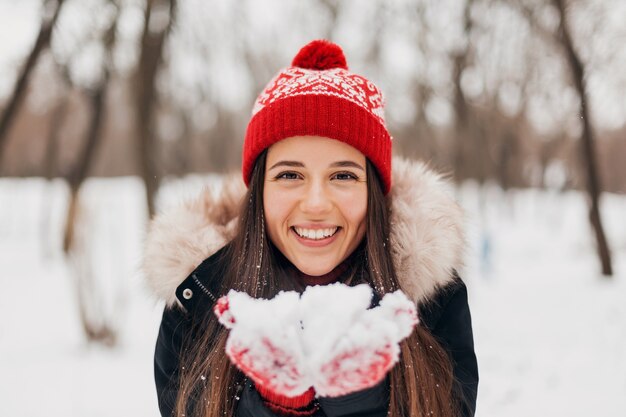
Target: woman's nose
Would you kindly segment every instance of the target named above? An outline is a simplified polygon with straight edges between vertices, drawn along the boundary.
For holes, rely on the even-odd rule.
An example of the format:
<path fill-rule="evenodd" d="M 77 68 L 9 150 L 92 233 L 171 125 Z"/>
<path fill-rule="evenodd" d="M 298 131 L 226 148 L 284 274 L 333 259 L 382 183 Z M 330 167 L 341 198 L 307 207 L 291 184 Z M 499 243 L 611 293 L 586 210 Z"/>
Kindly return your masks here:
<path fill-rule="evenodd" d="M 301 208 L 303 212 L 315 214 L 328 212 L 332 207 L 332 201 L 327 189 L 322 183 L 315 181 L 310 184 L 306 189 L 301 201 Z"/>

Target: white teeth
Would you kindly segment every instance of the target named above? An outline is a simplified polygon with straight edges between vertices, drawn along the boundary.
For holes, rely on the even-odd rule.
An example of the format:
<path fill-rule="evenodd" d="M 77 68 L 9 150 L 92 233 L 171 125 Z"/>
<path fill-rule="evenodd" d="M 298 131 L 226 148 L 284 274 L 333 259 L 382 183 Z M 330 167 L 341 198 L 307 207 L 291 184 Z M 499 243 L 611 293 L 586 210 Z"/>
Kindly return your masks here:
<path fill-rule="evenodd" d="M 312 230 L 310 229 L 306 229 L 298 227 L 294 227 L 294 229 L 299 236 L 314 240 L 318 240 L 321 239 L 326 238 L 333 235 L 338 229 L 338 227 L 323 229 Z"/>

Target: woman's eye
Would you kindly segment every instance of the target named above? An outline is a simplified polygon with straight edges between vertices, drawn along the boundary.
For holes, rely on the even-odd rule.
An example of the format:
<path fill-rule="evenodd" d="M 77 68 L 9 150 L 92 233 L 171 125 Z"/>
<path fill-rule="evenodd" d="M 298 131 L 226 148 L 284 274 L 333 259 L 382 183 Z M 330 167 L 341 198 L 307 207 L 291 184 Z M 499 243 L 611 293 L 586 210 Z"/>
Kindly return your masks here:
<path fill-rule="evenodd" d="M 334 179 L 343 180 L 356 180 L 360 179 L 354 174 L 350 172 L 340 172 L 335 174 L 334 174 L 332 178 Z"/>
<path fill-rule="evenodd" d="M 274 178 L 277 179 L 284 179 L 291 180 L 298 179 L 298 174 L 294 172 L 281 172 Z"/>

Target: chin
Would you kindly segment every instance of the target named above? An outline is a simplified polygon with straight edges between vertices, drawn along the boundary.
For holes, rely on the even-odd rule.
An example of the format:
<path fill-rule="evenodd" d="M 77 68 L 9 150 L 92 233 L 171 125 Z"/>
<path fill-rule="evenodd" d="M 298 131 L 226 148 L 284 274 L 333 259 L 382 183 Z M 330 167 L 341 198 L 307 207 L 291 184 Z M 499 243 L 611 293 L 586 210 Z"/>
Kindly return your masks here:
<path fill-rule="evenodd" d="M 312 276 L 321 276 L 326 274 L 330 272 L 334 269 L 336 265 L 323 267 L 318 264 L 316 265 L 307 264 L 305 265 L 296 263 L 294 264 L 299 271 L 307 275 Z"/>

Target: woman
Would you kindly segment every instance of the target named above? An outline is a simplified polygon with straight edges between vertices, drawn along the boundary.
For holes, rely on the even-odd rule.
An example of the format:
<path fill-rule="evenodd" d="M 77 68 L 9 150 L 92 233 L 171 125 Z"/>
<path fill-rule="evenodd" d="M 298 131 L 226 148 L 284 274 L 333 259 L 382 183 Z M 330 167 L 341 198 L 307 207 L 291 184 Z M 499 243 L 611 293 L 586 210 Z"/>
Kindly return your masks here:
<path fill-rule="evenodd" d="M 218 197 L 207 192 L 198 200 L 154 219 L 148 234 L 144 269 L 150 286 L 166 303 L 155 352 L 155 376 L 160 410 L 163 416 L 362 416 L 470 416 L 474 415 L 478 376 L 466 287 L 455 272 L 460 266 L 463 247 L 460 209 L 448 195 L 440 177 L 420 164 L 397 160 L 391 173 L 391 138 L 384 125 L 382 97 L 377 87 L 365 78 L 349 72 L 341 48 L 327 41 L 313 41 L 300 50 L 290 66 L 279 72 L 257 99 L 245 138 L 243 154 L 243 179 L 249 190 L 228 181 Z M 312 390 L 293 399 L 265 389 L 234 366 L 224 352 L 229 331 L 221 326 L 212 311 L 218 298 L 233 289 L 268 300 L 282 290 L 303 291 L 306 287 L 336 282 L 352 285 L 367 283 L 375 290 L 376 300 L 400 288 L 417 304 L 420 324 L 400 345 L 400 361 L 382 380 L 339 396 L 323 397 Z"/>

